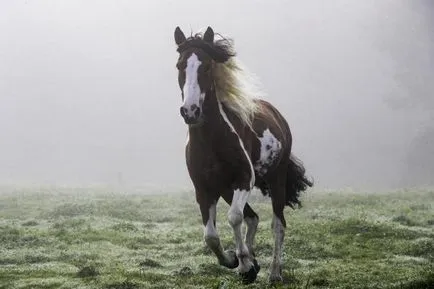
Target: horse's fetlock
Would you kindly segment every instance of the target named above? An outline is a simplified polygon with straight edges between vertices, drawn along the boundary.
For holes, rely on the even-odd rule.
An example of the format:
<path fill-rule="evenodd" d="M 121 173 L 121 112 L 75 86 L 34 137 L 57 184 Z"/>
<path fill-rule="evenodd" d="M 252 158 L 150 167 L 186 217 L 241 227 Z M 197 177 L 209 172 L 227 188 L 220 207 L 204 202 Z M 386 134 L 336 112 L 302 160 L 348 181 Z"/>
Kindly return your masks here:
<path fill-rule="evenodd" d="M 210 234 L 211 235 L 206 235 L 205 234 L 204 239 L 207 245 L 211 248 L 218 246 L 220 242 L 218 237 L 216 235 Z"/>
<path fill-rule="evenodd" d="M 236 250 L 236 254 L 239 259 L 243 259 L 247 258 L 250 259 L 251 257 L 251 255 L 247 247 L 248 246 L 243 245 L 242 248 Z"/>

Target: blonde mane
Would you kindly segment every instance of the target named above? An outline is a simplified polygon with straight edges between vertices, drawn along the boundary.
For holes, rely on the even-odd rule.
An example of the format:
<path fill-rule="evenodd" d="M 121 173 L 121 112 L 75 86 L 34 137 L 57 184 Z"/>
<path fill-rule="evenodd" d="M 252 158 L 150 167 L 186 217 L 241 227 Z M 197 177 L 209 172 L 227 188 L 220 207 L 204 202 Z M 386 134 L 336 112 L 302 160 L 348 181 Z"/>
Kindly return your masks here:
<path fill-rule="evenodd" d="M 239 60 L 232 56 L 226 63 L 216 63 L 213 72 L 215 83 L 217 99 L 228 109 L 238 116 L 244 123 L 251 127 L 254 115 L 258 112 L 259 108 L 257 101 L 254 99 L 263 95 L 259 89 L 258 82 L 252 74 L 248 73 L 246 69 L 241 64 Z"/>
<path fill-rule="evenodd" d="M 260 108 L 257 101 L 257 98 L 265 96 L 260 83 L 256 76 L 247 70 L 236 56 L 232 40 L 218 34 L 215 35 L 220 37 L 214 41 L 214 46 L 224 51 L 229 55 L 231 55 L 228 60 L 222 63 L 216 62 L 213 68 L 213 73 L 215 84 L 217 98 L 224 106 L 235 114 L 242 122 L 252 128 L 252 124 L 254 115 L 259 112 Z M 203 36 L 201 31 L 196 34 L 196 36 Z"/>

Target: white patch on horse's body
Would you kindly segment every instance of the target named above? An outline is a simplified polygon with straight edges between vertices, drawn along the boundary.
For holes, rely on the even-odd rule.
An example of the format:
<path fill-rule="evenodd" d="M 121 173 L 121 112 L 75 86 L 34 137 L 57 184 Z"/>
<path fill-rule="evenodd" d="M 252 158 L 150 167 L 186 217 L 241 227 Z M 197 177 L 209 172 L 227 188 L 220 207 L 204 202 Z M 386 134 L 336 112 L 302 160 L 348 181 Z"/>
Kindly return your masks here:
<path fill-rule="evenodd" d="M 183 107 L 188 108 L 187 112 L 187 116 L 194 117 L 195 110 L 191 107 L 201 107 L 202 102 L 204 101 L 205 93 L 201 93 L 198 80 L 198 69 L 202 62 L 200 61 L 195 53 L 192 53 L 190 57 L 188 58 L 187 62 L 187 66 L 185 70 L 186 77 L 183 89 L 183 93 L 184 97 L 183 102 Z"/>
<path fill-rule="evenodd" d="M 256 172 L 261 176 L 265 175 L 270 167 L 275 161 L 282 147 L 280 142 L 271 132 L 268 128 L 263 132 L 262 137 L 258 137 L 261 144 L 260 153 L 260 157 L 255 163 L 254 167 Z"/>
<path fill-rule="evenodd" d="M 218 101 L 219 110 L 224 120 L 227 124 L 231 130 L 238 138 L 240 146 L 244 153 L 249 164 L 250 169 L 251 173 L 250 185 L 250 189 L 252 189 L 255 183 L 255 173 L 252 162 L 250 158 L 248 153 L 245 148 L 242 140 L 239 136 L 234 127 L 228 118 L 224 110 L 220 101 Z"/>
<path fill-rule="evenodd" d="M 187 129 L 186 142 L 186 146 L 188 146 L 189 142 L 189 132 Z"/>

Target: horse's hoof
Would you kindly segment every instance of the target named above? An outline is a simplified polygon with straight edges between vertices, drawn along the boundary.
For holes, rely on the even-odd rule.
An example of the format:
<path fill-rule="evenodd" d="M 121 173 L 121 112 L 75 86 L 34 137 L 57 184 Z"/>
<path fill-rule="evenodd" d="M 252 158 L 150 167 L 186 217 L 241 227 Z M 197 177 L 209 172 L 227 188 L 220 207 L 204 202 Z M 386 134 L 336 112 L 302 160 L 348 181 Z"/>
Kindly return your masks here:
<path fill-rule="evenodd" d="M 248 284 L 253 283 L 256 279 L 258 271 L 254 268 L 256 267 L 255 265 L 251 267 L 249 271 L 242 273 L 240 273 L 242 280 L 242 281 L 244 284 Z M 257 261 L 256 264 L 257 266 Z M 259 268 L 259 265 L 258 266 Z"/>
<path fill-rule="evenodd" d="M 235 251 L 231 250 L 225 250 L 226 259 L 224 262 L 220 262 L 220 264 L 230 269 L 234 269 L 238 267 L 239 265 L 239 261 L 236 255 Z"/>

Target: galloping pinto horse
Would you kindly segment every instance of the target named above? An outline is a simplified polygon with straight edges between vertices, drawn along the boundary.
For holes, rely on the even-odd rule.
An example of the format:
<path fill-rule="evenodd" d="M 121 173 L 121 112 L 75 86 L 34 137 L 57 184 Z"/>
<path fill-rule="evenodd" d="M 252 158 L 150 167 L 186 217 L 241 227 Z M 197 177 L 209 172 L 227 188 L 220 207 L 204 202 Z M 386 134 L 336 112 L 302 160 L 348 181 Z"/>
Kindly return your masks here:
<path fill-rule="evenodd" d="M 179 85 L 181 90 L 182 102 L 180 113 L 188 127 L 188 138 L 186 146 L 186 162 L 189 174 L 195 189 L 196 197 L 201 212 L 204 229 L 204 238 L 206 243 L 216 256 L 220 264 L 229 268 L 236 268 L 246 284 L 255 280 L 260 269 L 253 250 L 254 240 L 259 220 L 258 216 L 248 204 L 249 195 L 254 187 L 259 188 L 263 194 L 271 197 L 273 213 L 272 226 L 275 242 L 269 280 L 273 282 L 282 280 L 281 256 L 286 224 L 284 213 L 285 206 L 300 205 L 299 194 L 314 184 L 305 177 L 305 168 L 291 153 L 292 137 L 289 126 L 284 118 L 275 107 L 268 102 L 257 98 L 257 91 L 237 59 L 231 40 L 223 38 L 216 40 L 212 28 L 208 27 L 206 31 L 186 38 L 180 28 L 176 27 L 174 36 L 179 56 L 177 64 Z M 228 216 L 229 223 L 233 229 L 237 251 L 223 250 L 216 228 L 216 206 L 220 196 L 230 205 Z M 241 227 L 243 219 L 247 227 L 246 235 L 243 239 Z"/>

